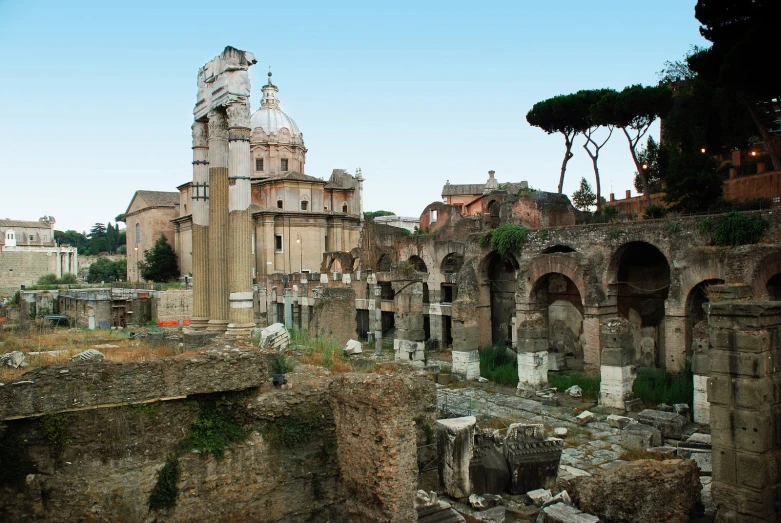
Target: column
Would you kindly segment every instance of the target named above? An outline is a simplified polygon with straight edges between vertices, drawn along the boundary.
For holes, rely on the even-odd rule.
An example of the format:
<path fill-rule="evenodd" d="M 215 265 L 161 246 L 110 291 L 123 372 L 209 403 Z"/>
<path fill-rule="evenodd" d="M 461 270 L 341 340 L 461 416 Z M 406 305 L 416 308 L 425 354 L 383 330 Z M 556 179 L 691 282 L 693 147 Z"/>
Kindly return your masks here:
<path fill-rule="evenodd" d="M 780 520 L 778 497 L 781 481 L 777 465 L 781 459 L 781 392 L 781 368 L 778 364 L 781 353 L 779 334 L 781 327 L 781 306 L 776 302 L 743 302 L 726 301 L 711 303 L 709 318 L 710 340 L 708 393 L 712 440 L 712 497 L 717 506 L 719 520 L 735 522 L 774 522 Z"/>
<path fill-rule="evenodd" d="M 229 301 L 230 305 L 228 330 L 232 333 L 249 334 L 249 329 L 254 327 L 252 276 L 252 220 L 250 210 L 251 197 L 250 137 L 250 111 L 248 103 L 232 103 L 226 110 L 228 119 L 228 263 Z"/>
<path fill-rule="evenodd" d="M 191 324 L 191 328 L 195 330 L 206 330 L 209 320 L 209 260 L 208 256 L 209 248 L 208 236 L 209 224 L 209 207 L 208 192 L 209 168 L 208 125 L 206 121 L 197 121 L 192 125 L 193 175 L 192 200 L 191 207 L 192 211 L 193 299 L 193 316 Z"/>
<path fill-rule="evenodd" d="M 209 187 L 208 268 L 208 290 L 209 312 L 208 331 L 224 332 L 228 324 L 228 275 L 227 270 L 228 230 L 228 134 L 225 114 L 220 110 L 209 112 Z"/>

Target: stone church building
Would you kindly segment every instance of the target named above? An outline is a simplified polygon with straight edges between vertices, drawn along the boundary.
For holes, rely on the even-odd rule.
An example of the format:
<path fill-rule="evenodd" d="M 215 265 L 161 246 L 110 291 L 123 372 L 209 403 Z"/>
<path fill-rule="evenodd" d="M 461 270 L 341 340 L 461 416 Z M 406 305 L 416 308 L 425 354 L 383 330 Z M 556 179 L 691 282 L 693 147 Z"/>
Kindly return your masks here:
<path fill-rule="evenodd" d="M 318 272 L 325 252 L 336 251 L 348 252 L 358 246 L 362 212 L 362 179 L 360 170 L 353 175 L 341 169 L 335 169 L 327 180 L 305 174 L 306 149 L 303 134 L 293 119 L 282 110 L 277 95 L 279 88 L 273 84 L 269 73 L 268 82 L 262 89 L 261 107 L 250 116 L 251 213 L 253 222 L 252 252 L 254 277 L 277 273 Z M 193 182 L 188 182 L 177 187 L 180 192 L 179 215 L 173 221 L 175 233 L 175 244 L 182 275 L 188 275 L 192 269 L 192 216 Z"/>

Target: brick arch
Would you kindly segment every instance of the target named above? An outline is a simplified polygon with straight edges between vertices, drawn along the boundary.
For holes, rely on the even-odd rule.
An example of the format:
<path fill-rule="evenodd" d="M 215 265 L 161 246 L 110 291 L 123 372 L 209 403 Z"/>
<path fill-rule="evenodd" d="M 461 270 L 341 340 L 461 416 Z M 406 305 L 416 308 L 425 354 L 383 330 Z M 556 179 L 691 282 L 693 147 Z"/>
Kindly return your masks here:
<path fill-rule="evenodd" d="M 781 252 L 775 252 L 764 257 L 757 265 L 750 280 L 753 284 L 752 294 L 755 299 L 768 299 L 767 286 L 768 281 L 776 274 L 781 274 Z"/>
<path fill-rule="evenodd" d="M 672 269 L 672 265 L 663 245 L 659 245 L 653 241 L 641 240 L 634 240 L 623 243 L 613 253 L 607 268 L 605 284 L 613 284 L 617 278 L 621 263 L 621 259 L 629 246 L 630 245 L 636 243 L 643 243 L 655 248 L 663 257 L 667 264 L 668 268 Z"/>
<path fill-rule="evenodd" d="M 577 260 L 570 256 L 555 254 L 535 257 L 529 265 L 526 272 L 526 280 L 527 288 L 524 298 L 530 303 L 537 286 L 541 279 L 547 275 L 553 273 L 558 273 L 563 275 L 570 279 L 575 285 L 580 293 L 581 302 L 585 307 L 586 287 L 583 272 Z"/>

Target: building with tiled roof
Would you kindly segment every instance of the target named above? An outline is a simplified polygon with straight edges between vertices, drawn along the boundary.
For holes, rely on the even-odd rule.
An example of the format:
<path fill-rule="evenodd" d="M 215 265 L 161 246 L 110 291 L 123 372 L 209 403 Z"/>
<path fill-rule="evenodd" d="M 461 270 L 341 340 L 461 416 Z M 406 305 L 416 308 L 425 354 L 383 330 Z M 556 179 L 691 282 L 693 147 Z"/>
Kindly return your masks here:
<path fill-rule="evenodd" d="M 125 213 L 125 221 L 127 228 L 126 238 L 127 258 L 127 281 L 141 281 L 137 262 L 144 259 L 144 251 L 150 249 L 161 235 L 165 236 L 173 247 L 175 240 L 175 228 L 172 221 L 179 216 L 181 196 L 180 192 L 170 191 L 137 190 L 132 198 Z"/>

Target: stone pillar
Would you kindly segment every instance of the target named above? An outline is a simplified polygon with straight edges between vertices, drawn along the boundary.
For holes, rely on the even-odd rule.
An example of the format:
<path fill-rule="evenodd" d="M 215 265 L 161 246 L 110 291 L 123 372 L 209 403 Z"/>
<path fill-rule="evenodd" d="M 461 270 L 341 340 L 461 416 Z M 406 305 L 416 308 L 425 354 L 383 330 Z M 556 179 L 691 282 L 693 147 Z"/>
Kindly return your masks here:
<path fill-rule="evenodd" d="M 602 322 L 601 329 L 601 365 L 600 369 L 601 379 L 599 401 L 601 407 L 627 410 L 626 402 L 633 398 L 633 385 L 636 375 L 634 364 L 635 356 L 633 329 L 631 322 L 623 318 L 617 318 Z"/>
<path fill-rule="evenodd" d="M 601 322 L 613 318 L 617 317 L 617 307 L 608 305 L 600 307 L 586 307 L 584 311 L 583 328 L 583 332 L 584 342 L 583 346 L 584 364 L 584 371 L 588 373 L 594 374 L 600 371 L 600 367 L 601 343 L 600 338 Z"/>
<path fill-rule="evenodd" d="M 272 287 L 271 292 L 269 296 L 269 306 L 268 304 L 269 312 L 269 325 L 279 322 L 278 314 L 277 299 L 277 287 Z"/>
<path fill-rule="evenodd" d="M 702 424 L 710 424 L 710 405 L 707 394 L 707 384 L 709 372 L 709 354 L 710 342 L 707 321 L 703 320 L 693 327 L 692 340 L 692 354 L 693 392 L 693 402 L 692 409 L 694 422 Z"/>
<path fill-rule="evenodd" d="M 452 355 L 452 375 L 458 379 L 476 380 L 480 375 L 478 346 L 479 346 L 480 329 L 478 321 L 479 316 L 477 302 L 459 295 L 456 301 L 452 303 L 451 308 L 453 346 Z"/>
<path fill-rule="evenodd" d="M 670 311 L 665 316 L 663 323 L 662 339 L 664 360 L 660 360 L 660 366 L 663 364 L 667 371 L 674 373 L 680 372 L 684 370 L 686 362 L 686 318 L 683 313 L 677 314 L 677 311 Z"/>
<path fill-rule="evenodd" d="M 781 389 L 778 385 L 781 380 L 781 340 L 781 305 L 777 302 L 727 302 L 711 302 L 709 319 L 710 335 L 708 398 L 710 402 L 713 470 L 712 495 L 718 509 L 717 520 L 734 522 L 779 521 L 781 512 L 778 501 L 778 493 L 781 488 L 781 473 L 778 468 L 781 456 Z"/>
<path fill-rule="evenodd" d="M 224 332 L 227 328 L 229 315 L 228 268 L 227 257 L 228 245 L 228 133 L 225 115 L 222 110 L 216 110 L 209 113 L 209 225 L 208 229 L 209 289 L 209 314 L 208 331 Z"/>
<path fill-rule="evenodd" d="M 193 317 L 191 323 L 191 328 L 197 330 L 205 330 L 209 320 L 209 260 L 208 255 L 209 249 L 208 239 L 209 217 L 208 183 L 209 173 L 208 152 L 208 125 L 206 121 L 197 121 L 192 125 L 193 175 L 192 200 L 191 206 L 192 212 L 193 299 Z"/>
<path fill-rule="evenodd" d="M 251 197 L 250 177 L 251 173 L 250 158 L 250 130 L 249 126 L 250 112 L 248 102 L 232 103 L 226 110 L 228 121 L 228 226 L 229 233 L 228 254 L 228 263 L 229 301 L 230 305 L 228 330 L 232 333 L 248 334 L 250 329 L 255 326 L 252 304 L 252 221 L 250 209 Z"/>
<path fill-rule="evenodd" d="M 440 485 L 449 496 L 458 499 L 468 498 L 471 493 L 472 488 L 469 471 L 474 449 L 474 436 L 476 421 L 474 415 L 460 418 L 441 419 L 436 421 L 438 465 Z"/>
<path fill-rule="evenodd" d="M 373 333 L 375 342 L 375 354 L 382 354 L 382 321 L 381 298 L 381 289 L 374 274 L 370 274 L 367 278 L 367 283 L 369 287 L 368 305 L 369 311 L 369 330 Z"/>
<path fill-rule="evenodd" d="M 287 287 L 284 290 L 284 324 L 287 329 L 291 329 L 293 325 L 292 298 L 291 288 Z"/>
<path fill-rule="evenodd" d="M 423 312 L 423 284 L 419 281 L 394 281 L 392 284 L 393 288 L 396 293 L 394 299 L 394 320 L 396 331 L 396 337 L 400 339 L 414 341 L 424 341 L 425 335 L 423 325 L 424 325 Z"/>
<path fill-rule="evenodd" d="M 429 302 L 429 315 L 430 335 L 430 339 L 437 344 L 437 347 L 444 348 L 445 342 L 443 334 L 443 318 L 441 309 L 441 305 L 438 300 Z"/>
<path fill-rule="evenodd" d="M 548 331 L 541 313 L 527 314 L 527 318 L 520 322 L 518 329 L 518 356 L 517 354 L 519 382 L 517 387 L 519 391 L 536 391 L 548 387 L 547 373 L 548 369 Z"/>

